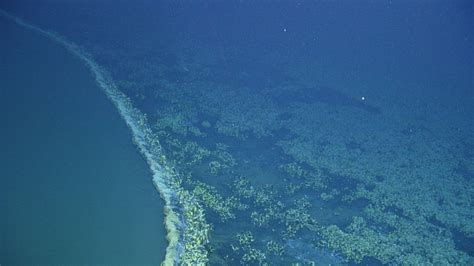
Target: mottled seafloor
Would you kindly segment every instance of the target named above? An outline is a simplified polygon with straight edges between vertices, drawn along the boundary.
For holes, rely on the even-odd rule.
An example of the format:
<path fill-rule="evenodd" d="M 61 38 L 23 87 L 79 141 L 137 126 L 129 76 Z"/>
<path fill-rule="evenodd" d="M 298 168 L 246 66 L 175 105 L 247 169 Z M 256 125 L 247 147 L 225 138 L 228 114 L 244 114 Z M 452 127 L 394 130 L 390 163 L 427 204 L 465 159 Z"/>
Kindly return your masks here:
<path fill-rule="evenodd" d="M 258 2 L 232 2 L 220 2 L 159 2 L 115 3 L 75 2 L 6 6 L 12 13 L 59 33 L 80 45 L 94 56 L 97 62 L 110 72 L 117 85 L 147 117 L 149 125 L 158 136 L 168 161 L 180 175 L 182 185 L 206 210 L 205 219 L 212 226 L 210 241 L 205 248 L 211 265 L 288 265 L 295 262 L 325 265 L 352 264 L 465 265 L 474 264 L 474 162 L 473 5 L 467 1 L 454 1 L 450 3 L 359 3 Z"/>

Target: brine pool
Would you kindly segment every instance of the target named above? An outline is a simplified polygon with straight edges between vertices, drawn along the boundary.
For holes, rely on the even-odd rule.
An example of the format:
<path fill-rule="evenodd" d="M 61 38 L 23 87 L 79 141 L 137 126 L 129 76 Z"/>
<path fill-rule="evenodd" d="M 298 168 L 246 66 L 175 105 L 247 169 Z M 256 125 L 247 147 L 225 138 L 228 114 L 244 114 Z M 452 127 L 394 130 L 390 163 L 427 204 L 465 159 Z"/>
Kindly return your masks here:
<path fill-rule="evenodd" d="M 0 31 L 2 35 L 0 45 L 0 248 L 0 264 L 119 264 L 158 264 L 163 260 L 167 244 L 163 218 L 163 203 L 153 185 L 148 167 L 132 142 L 131 134 L 115 108 L 95 82 L 93 76 L 84 64 L 60 45 L 34 32 L 26 30 L 0 16 Z"/>

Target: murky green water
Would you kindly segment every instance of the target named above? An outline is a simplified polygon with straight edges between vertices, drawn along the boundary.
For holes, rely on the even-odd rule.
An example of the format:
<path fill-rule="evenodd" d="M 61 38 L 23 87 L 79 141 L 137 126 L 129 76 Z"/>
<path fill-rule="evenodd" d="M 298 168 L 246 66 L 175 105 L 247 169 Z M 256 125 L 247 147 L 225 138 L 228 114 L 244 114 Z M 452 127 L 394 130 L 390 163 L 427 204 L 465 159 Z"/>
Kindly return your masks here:
<path fill-rule="evenodd" d="M 0 132 L 0 177 L 0 264 L 52 263 L 132 263 L 159 264 L 163 258 L 166 246 L 162 209 L 163 204 L 152 184 L 147 165 L 133 145 L 129 131 L 112 105 L 95 83 L 91 75 L 83 64 L 58 45 L 36 34 L 20 28 L 1 18 L 0 31 L 3 35 L 0 47 L 0 120 L 2 124 Z"/>

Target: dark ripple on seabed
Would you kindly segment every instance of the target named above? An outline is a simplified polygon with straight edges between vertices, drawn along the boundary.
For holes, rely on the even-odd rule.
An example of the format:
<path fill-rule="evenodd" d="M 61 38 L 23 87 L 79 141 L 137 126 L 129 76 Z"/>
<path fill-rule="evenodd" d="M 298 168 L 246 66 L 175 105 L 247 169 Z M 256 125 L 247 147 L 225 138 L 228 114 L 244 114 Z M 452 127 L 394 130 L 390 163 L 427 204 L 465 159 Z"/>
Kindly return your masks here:
<path fill-rule="evenodd" d="M 317 265 L 345 265 L 343 258 L 332 252 L 326 248 L 315 248 L 312 244 L 308 243 L 303 240 L 295 239 L 289 239 L 286 244 L 285 247 L 289 255 L 293 256 L 299 260 L 304 263 L 317 263 Z"/>
<path fill-rule="evenodd" d="M 356 99 L 345 94 L 335 89 L 323 86 L 316 86 L 314 87 L 304 87 L 286 91 L 277 94 L 274 98 L 276 102 L 284 106 L 295 102 L 308 103 L 317 103 L 317 102 L 335 106 L 341 106 L 357 108 L 363 110 L 372 114 L 380 114 L 381 112 L 380 108 L 375 106 L 370 105 L 365 102 L 361 99 Z"/>

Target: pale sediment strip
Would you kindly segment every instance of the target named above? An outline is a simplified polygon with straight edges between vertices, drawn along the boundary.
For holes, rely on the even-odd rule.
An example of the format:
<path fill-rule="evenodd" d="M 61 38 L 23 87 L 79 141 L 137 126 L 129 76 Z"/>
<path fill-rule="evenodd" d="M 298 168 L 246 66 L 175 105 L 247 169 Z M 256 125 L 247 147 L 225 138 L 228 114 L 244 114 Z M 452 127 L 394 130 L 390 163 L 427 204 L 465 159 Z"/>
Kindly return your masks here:
<path fill-rule="evenodd" d="M 44 30 L 6 12 L 0 9 L 0 15 L 12 20 L 18 25 L 38 33 L 62 45 L 69 51 L 85 63 L 93 75 L 97 84 L 104 92 L 108 98 L 115 106 L 131 131 L 134 142 L 146 160 L 153 175 L 153 182 L 165 203 L 165 225 L 167 232 L 168 245 L 163 265 L 205 265 L 208 261 L 208 253 L 204 246 L 208 241 L 210 226 L 206 223 L 203 208 L 196 202 L 192 194 L 182 188 L 180 178 L 174 169 L 168 165 L 157 136 L 152 131 L 148 125 L 146 117 L 141 111 L 134 107 L 130 99 L 118 89 L 109 74 L 94 61 L 92 56 L 84 51 L 79 46 L 55 33 L 50 31 Z"/>

